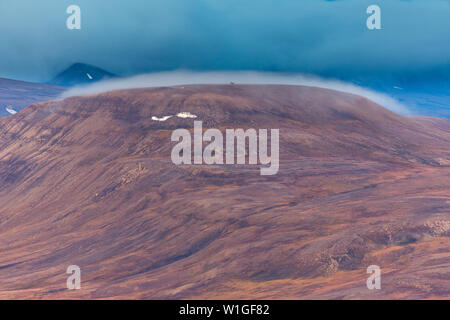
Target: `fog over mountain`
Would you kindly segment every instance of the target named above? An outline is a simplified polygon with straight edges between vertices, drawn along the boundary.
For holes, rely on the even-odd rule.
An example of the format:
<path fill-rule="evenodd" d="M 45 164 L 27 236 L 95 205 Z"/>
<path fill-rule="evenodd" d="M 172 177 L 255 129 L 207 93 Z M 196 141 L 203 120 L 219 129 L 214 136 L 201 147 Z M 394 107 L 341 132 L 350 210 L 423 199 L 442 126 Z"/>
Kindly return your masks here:
<path fill-rule="evenodd" d="M 61 97 L 64 98 L 71 96 L 101 93 L 108 91 L 124 89 L 168 86 L 172 86 L 194 84 L 227 84 L 231 83 L 242 84 L 273 84 L 300 85 L 316 87 L 334 90 L 353 94 L 365 97 L 379 104 L 392 111 L 405 115 L 410 114 L 409 109 L 390 96 L 378 92 L 349 83 L 336 80 L 328 80 L 317 77 L 299 74 L 291 74 L 260 72 L 203 72 L 181 71 L 163 72 L 139 75 L 131 77 L 105 80 L 86 86 L 80 86 L 72 88 L 62 93 Z"/>
<path fill-rule="evenodd" d="M 0 289 L 0 299 L 176 299 L 191 300 L 424 299 L 450 299 L 450 0 L 89 0 L 0 0 Z M 205 315 L 178 311 L 165 304 L 161 309 L 169 318 Z M 263 315 L 251 309 L 262 306 L 255 303 L 228 316 Z M 268 301 L 271 318 L 279 318 Z M 222 306 L 240 306 L 231 301 Z"/>

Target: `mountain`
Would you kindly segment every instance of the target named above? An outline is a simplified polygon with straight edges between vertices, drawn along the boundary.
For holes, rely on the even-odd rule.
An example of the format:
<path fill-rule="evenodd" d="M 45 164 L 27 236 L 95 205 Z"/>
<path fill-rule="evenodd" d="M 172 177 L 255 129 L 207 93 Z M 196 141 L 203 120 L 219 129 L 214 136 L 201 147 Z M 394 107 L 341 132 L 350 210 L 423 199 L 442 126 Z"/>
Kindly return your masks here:
<path fill-rule="evenodd" d="M 8 116 L 15 112 L 19 111 L 31 104 L 38 102 L 52 100 L 56 99 L 66 88 L 52 85 L 28 82 L 14 80 L 2 78 L 0 78 L 0 117 Z"/>
<path fill-rule="evenodd" d="M 49 83 L 62 86 L 71 86 L 92 83 L 110 78 L 116 77 L 116 75 L 97 67 L 90 65 L 82 63 L 75 63 L 60 73 L 53 79 Z"/>
<path fill-rule="evenodd" d="M 58 299 L 62 298 L 223 299 L 327 298 L 332 299 L 445 298 L 450 295 L 450 191 L 450 121 L 445 119 L 405 117 L 397 115 L 362 97 L 326 89 L 299 86 L 251 85 L 197 85 L 187 86 L 124 90 L 38 103 L 0 122 L 0 298 Z M 195 120 L 203 122 L 203 128 L 231 128 L 280 129 L 280 167 L 277 175 L 261 176 L 258 165 L 174 165 L 171 160 L 171 133 L 178 128 L 192 130 Z M 81 290 L 66 290 L 67 268 L 70 264 L 81 267 Z M 371 265 L 381 266 L 382 290 L 367 290 L 367 268 Z"/>
<path fill-rule="evenodd" d="M 394 98 L 403 104 L 415 115 L 430 116 L 450 119 L 450 75 L 447 74 L 438 76 L 427 74 L 414 75 L 416 76 L 402 77 L 382 78 L 360 77 L 346 80 L 360 86 L 369 88 L 381 93 L 384 93 Z"/>

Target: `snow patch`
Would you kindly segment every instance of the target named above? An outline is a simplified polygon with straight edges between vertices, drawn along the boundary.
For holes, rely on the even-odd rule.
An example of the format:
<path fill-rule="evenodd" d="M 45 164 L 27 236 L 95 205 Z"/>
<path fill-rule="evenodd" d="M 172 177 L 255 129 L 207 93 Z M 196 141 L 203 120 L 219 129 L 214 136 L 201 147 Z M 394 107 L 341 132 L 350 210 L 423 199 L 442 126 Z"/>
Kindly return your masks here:
<path fill-rule="evenodd" d="M 174 117 L 170 115 L 168 116 L 164 116 L 160 118 L 155 116 L 152 116 L 152 120 L 157 121 L 165 121 L 172 117 Z"/>
<path fill-rule="evenodd" d="M 9 106 L 5 108 L 7 112 L 13 115 L 17 113 L 17 111 L 15 111 L 15 110 L 10 107 L 12 106 Z"/>
<path fill-rule="evenodd" d="M 181 118 L 197 118 L 197 115 L 195 115 L 189 112 L 179 112 L 181 113 L 177 113 L 175 116 Z M 155 121 L 165 121 L 173 117 L 175 117 L 172 115 L 169 115 L 161 117 L 152 116 L 152 118 L 151 119 Z"/>
<path fill-rule="evenodd" d="M 197 116 L 193 114 L 192 114 L 189 112 L 181 112 L 176 115 L 176 116 L 180 118 L 197 118 Z"/>

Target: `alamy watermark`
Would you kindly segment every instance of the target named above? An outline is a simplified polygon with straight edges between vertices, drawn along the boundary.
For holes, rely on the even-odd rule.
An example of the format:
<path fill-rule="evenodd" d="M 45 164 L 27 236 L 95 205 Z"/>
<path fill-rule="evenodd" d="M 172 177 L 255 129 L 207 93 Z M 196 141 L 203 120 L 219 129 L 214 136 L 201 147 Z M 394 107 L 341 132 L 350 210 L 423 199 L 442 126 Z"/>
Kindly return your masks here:
<path fill-rule="evenodd" d="M 254 165 L 261 164 L 260 175 L 275 175 L 279 169 L 279 129 L 270 129 L 270 156 L 268 152 L 268 129 L 262 129 L 257 130 L 252 128 L 246 130 L 240 129 L 225 129 L 225 145 L 223 135 L 220 130 L 213 128 L 207 129 L 203 134 L 202 121 L 194 121 L 193 149 L 193 160 L 192 157 L 192 141 L 191 132 L 186 129 L 177 129 L 172 132 L 171 141 L 178 142 L 173 148 L 171 154 L 172 162 L 177 165 L 184 164 L 246 164 L 246 158 L 248 158 L 248 164 Z M 209 143 L 203 150 L 203 142 L 209 142 Z M 246 147 L 246 141 L 248 141 L 248 153 Z"/>
<path fill-rule="evenodd" d="M 367 14 L 371 14 L 370 15 L 367 19 L 366 24 L 368 29 L 371 30 L 380 30 L 381 28 L 381 8 L 377 5 L 371 5 L 366 9 Z"/>
<path fill-rule="evenodd" d="M 371 290 L 377 289 L 377 290 L 381 289 L 381 270 L 379 266 L 375 265 L 372 265 L 367 268 L 367 274 L 371 274 L 367 280 L 366 283 L 368 289 Z"/>
<path fill-rule="evenodd" d="M 75 5 L 71 5 L 67 8 L 66 13 L 71 15 L 66 19 L 66 25 L 69 30 L 80 30 L 81 28 L 81 9 L 79 6 Z"/>
<path fill-rule="evenodd" d="M 369 16 L 366 21 L 366 25 L 369 30 L 381 30 L 381 9 L 377 4 L 373 4 L 367 7 L 366 12 Z M 81 30 L 81 10 L 80 6 L 76 5 L 71 5 L 66 9 L 66 13 L 70 15 L 66 21 L 66 27 L 70 30 Z"/>
<path fill-rule="evenodd" d="M 75 265 L 71 265 L 67 268 L 66 273 L 71 275 L 67 278 L 66 284 L 68 289 L 71 290 L 77 290 L 81 289 L 81 270 L 79 266 Z"/>

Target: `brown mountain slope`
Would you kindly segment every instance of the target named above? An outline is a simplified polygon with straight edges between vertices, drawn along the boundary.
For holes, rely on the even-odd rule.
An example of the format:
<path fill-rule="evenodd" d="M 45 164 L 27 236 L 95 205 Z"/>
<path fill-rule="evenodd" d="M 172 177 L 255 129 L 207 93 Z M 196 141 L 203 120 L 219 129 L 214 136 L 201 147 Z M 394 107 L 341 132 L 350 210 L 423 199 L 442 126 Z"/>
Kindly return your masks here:
<path fill-rule="evenodd" d="M 447 120 L 418 119 L 399 116 L 361 97 L 318 88 L 287 86 L 225 86 L 193 86 L 119 91 L 36 104 L 12 117 L 0 120 L 0 298 L 415 298 L 448 297 L 450 293 L 450 217 L 450 133 Z M 175 166 L 170 159 L 172 129 L 193 127 L 193 119 L 172 118 L 163 122 L 150 120 L 152 116 L 160 117 L 187 111 L 198 116 L 205 128 L 280 128 L 280 170 L 276 176 L 260 176 L 258 166 L 240 165 L 191 165 Z M 82 290 L 66 290 L 66 268 L 74 263 L 82 269 Z M 373 263 L 382 268 L 382 290 L 368 290 L 366 268 Z"/>

